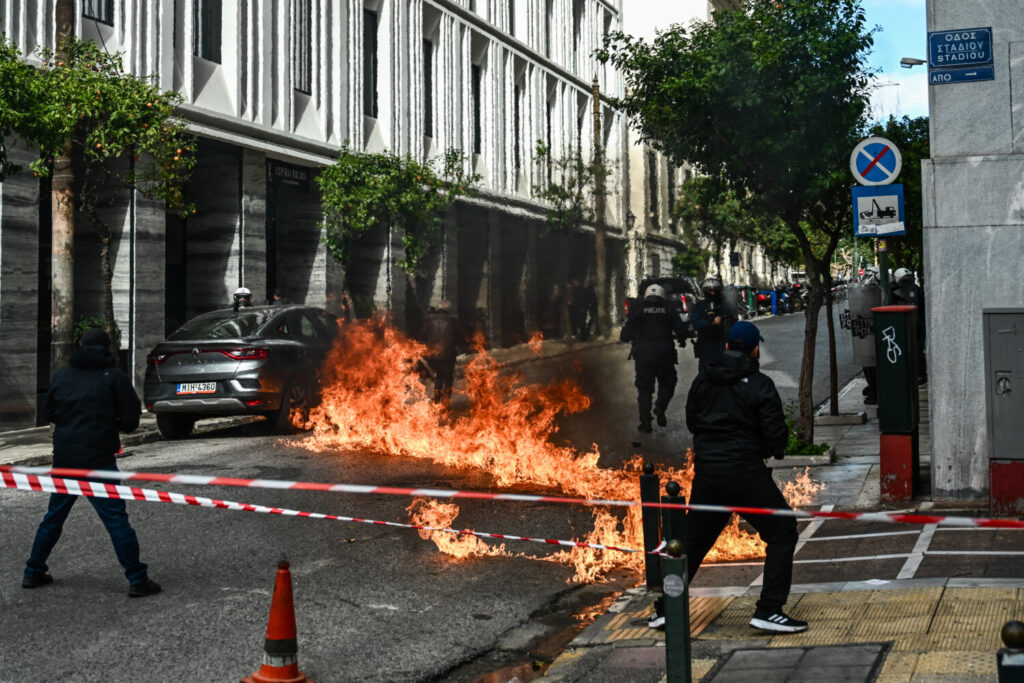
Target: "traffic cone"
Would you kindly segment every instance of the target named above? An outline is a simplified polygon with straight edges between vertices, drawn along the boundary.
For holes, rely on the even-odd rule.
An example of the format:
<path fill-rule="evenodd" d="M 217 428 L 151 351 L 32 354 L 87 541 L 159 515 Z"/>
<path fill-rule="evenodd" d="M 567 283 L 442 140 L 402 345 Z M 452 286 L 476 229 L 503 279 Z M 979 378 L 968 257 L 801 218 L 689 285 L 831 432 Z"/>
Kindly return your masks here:
<path fill-rule="evenodd" d="M 249 677 L 242 679 L 242 683 L 314 683 L 298 669 L 296 625 L 289 563 L 283 558 L 278 565 L 265 642 L 263 661 L 260 669 Z"/>

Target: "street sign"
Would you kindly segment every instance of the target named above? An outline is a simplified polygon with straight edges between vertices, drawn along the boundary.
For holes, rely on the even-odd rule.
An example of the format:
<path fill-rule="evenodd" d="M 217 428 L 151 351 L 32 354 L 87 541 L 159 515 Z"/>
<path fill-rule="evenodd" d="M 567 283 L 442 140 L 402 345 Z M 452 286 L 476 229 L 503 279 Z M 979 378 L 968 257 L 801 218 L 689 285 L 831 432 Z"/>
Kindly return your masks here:
<path fill-rule="evenodd" d="M 903 184 L 893 184 L 885 186 L 856 186 L 852 188 L 854 231 L 855 237 L 887 237 L 906 235 Z"/>
<path fill-rule="evenodd" d="M 994 66 L 990 65 L 971 68 L 941 69 L 935 69 L 929 70 L 929 84 L 933 85 L 977 81 L 994 80 Z"/>
<path fill-rule="evenodd" d="M 957 29 L 928 33 L 929 56 L 928 63 L 929 69 L 939 68 L 966 67 L 993 64 L 992 27 L 985 28 Z"/>
<path fill-rule="evenodd" d="M 902 159 L 899 151 L 895 144 L 885 138 L 877 137 L 870 137 L 860 142 L 855 148 L 850 159 L 850 169 L 859 184 L 869 186 L 886 185 L 894 182 L 902 169 Z"/>

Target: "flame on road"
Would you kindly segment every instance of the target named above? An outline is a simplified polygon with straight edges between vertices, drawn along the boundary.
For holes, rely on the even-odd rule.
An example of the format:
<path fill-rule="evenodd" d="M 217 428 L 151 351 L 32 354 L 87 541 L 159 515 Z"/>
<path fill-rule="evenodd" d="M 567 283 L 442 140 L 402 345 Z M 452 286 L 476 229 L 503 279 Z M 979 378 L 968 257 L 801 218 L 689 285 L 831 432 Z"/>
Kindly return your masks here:
<path fill-rule="evenodd" d="M 464 378 L 453 399 L 456 409 L 450 412 L 443 404 L 433 402 L 417 368 L 429 349 L 379 320 L 345 323 L 325 366 L 321 404 L 310 412 L 307 426 L 313 429 L 302 444 L 317 453 L 342 449 L 368 449 L 391 455 L 426 459 L 446 467 L 487 472 L 501 488 L 556 490 L 568 496 L 596 499 L 636 499 L 641 462 L 637 455 L 617 471 L 598 467 L 600 452 L 595 444 L 588 451 L 554 444 L 558 417 L 587 410 L 591 401 L 572 380 L 557 380 L 544 384 L 524 384 L 521 374 L 502 372 L 499 363 L 483 350 L 483 337 L 476 337 L 477 352 L 464 369 Z M 592 543 L 642 548 L 640 508 L 619 509 L 593 508 L 593 526 L 583 539 Z M 571 564 L 577 581 L 591 581 L 617 566 L 643 567 L 642 555 L 574 548 L 542 558 Z M 735 517 L 707 558 L 711 562 L 763 557 L 764 545 L 757 536 L 743 531 Z M 490 545 L 477 537 L 423 531 L 443 552 L 456 557 L 509 554 L 503 545 Z M 414 524 L 451 528 L 459 510 L 456 504 L 415 501 L 407 508 Z M 784 492 L 792 506 L 807 502 L 823 485 L 811 481 L 806 472 Z M 688 497 L 692 472 L 689 453 L 686 466 L 657 471 L 662 481 L 675 480 Z M 540 337 L 533 338 L 529 346 L 531 353 L 540 353 Z M 512 529 L 487 529 L 496 532 L 518 533 Z"/>

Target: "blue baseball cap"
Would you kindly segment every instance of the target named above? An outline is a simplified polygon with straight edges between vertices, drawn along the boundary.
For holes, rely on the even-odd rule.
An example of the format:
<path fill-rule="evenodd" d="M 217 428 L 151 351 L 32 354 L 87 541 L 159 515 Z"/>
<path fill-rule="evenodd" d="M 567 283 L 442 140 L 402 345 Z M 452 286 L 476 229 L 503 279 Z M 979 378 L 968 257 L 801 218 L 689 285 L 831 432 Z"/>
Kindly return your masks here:
<path fill-rule="evenodd" d="M 760 344 L 758 343 L 764 341 L 758 329 L 754 324 L 747 321 L 738 321 L 730 329 L 727 336 L 727 344 L 731 349 L 738 350 L 751 351 Z"/>

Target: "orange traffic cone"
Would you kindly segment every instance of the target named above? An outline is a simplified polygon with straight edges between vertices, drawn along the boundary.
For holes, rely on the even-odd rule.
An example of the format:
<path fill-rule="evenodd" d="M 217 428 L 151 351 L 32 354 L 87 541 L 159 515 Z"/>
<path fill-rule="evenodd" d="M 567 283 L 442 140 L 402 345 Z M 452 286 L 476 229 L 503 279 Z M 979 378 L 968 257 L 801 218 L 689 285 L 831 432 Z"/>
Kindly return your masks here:
<path fill-rule="evenodd" d="M 298 667 L 296 626 L 289 563 L 283 558 L 278 565 L 265 642 L 263 661 L 260 669 L 249 677 L 242 679 L 243 683 L 313 683 Z"/>

